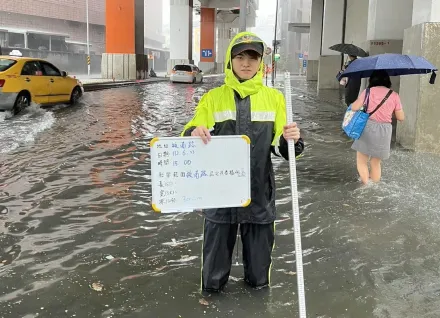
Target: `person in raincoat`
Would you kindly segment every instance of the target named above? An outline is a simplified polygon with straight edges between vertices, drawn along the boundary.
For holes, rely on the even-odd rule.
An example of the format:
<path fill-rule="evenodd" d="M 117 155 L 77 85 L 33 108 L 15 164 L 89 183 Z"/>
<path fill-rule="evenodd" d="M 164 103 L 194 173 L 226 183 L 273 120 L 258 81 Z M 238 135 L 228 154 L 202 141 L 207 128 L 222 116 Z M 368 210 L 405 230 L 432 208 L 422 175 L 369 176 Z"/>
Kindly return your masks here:
<path fill-rule="evenodd" d="M 347 107 L 351 105 L 352 103 L 356 101 L 359 95 L 361 86 L 361 79 L 360 77 L 358 78 L 352 78 L 346 79 L 345 92 L 345 102 Z M 344 66 L 343 70 L 345 70 L 351 63 L 357 59 L 357 57 L 355 56 L 349 55 L 349 59 L 348 63 Z"/>
<path fill-rule="evenodd" d="M 204 226 L 202 266 L 202 291 L 217 292 L 222 290 L 228 280 L 232 262 L 232 255 L 239 227 L 243 246 L 244 279 L 251 287 L 260 288 L 270 285 L 271 255 L 274 243 L 275 199 L 275 178 L 270 153 L 288 159 L 288 140 L 295 140 L 295 155 L 300 155 L 305 147 L 296 123 L 286 123 L 285 99 L 282 93 L 277 90 L 263 85 L 263 77 L 264 67 L 262 59 L 265 45 L 263 41 L 253 33 L 243 32 L 236 35 L 230 44 L 226 54 L 225 65 L 225 84 L 209 91 L 201 99 L 196 109 L 195 115 L 184 128 L 181 136 L 200 136 L 206 144 L 213 135 L 247 135 L 251 140 L 251 204 L 247 207 L 209 209 L 204 211 Z"/>

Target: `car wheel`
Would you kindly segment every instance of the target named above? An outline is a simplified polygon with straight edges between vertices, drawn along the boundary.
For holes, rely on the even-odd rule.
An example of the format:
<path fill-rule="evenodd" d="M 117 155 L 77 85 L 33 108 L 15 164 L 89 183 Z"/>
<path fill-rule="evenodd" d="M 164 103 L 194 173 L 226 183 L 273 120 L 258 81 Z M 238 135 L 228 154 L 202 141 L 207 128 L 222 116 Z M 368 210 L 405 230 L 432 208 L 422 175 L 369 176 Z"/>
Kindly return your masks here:
<path fill-rule="evenodd" d="M 70 100 L 70 104 L 72 105 L 76 104 L 82 95 L 82 92 L 80 88 L 76 86 L 72 92 Z"/>
<path fill-rule="evenodd" d="M 30 106 L 30 95 L 26 92 L 22 92 L 18 95 L 13 107 L 13 114 L 15 115 L 19 114 L 22 110 L 29 106 Z"/>

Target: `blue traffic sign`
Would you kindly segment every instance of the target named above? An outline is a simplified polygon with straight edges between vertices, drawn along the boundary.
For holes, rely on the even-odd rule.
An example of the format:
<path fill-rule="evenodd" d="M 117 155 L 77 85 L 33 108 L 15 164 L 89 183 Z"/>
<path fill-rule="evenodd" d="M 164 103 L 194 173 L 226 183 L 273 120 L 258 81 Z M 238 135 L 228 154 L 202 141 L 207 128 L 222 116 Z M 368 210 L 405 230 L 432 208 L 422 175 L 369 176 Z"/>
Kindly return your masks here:
<path fill-rule="evenodd" d="M 299 53 L 299 59 L 303 59 L 303 53 Z"/>
<path fill-rule="evenodd" d="M 307 66 L 307 61 L 305 58 L 303 61 L 303 68 L 306 68 Z"/>
<path fill-rule="evenodd" d="M 212 54 L 212 49 L 202 49 L 201 52 L 202 53 L 201 56 L 205 58 L 209 58 L 212 57 L 213 53 Z"/>

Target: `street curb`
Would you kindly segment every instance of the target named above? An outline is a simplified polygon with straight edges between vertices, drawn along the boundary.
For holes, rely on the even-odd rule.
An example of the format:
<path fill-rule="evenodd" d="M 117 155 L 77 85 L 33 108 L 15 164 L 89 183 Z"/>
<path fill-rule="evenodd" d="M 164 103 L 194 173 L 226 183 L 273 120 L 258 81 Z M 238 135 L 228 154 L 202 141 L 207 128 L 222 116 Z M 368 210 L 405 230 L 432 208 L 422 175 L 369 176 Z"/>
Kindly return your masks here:
<path fill-rule="evenodd" d="M 153 79 L 146 80 L 128 81 L 122 81 L 95 83 L 91 83 L 83 84 L 84 91 L 87 92 L 102 90 L 121 87 L 137 85 L 144 85 L 157 83 L 162 82 L 169 81 L 169 78 L 155 78 Z"/>
<path fill-rule="evenodd" d="M 89 92 L 102 90 L 136 85 L 144 85 L 163 82 L 169 82 L 169 77 L 159 77 L 155 78 L 151 78 L 146 80 L 126 81 L 113 81 L 97 83 L 83 83 L 84 92 Z M 221 76 L 225 74 L 210 74 L 204 77 L 209 78 Z"/>

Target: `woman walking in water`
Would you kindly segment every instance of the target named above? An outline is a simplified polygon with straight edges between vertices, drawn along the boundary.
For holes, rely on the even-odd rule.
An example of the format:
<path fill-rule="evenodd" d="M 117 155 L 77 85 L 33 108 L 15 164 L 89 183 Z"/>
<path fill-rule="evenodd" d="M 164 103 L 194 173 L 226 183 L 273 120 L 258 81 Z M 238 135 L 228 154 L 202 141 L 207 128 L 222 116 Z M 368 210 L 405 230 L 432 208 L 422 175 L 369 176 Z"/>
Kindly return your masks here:
<path fill-rule="evenodd" d="M 397 120 L 404 121 L 404 114 L 399 95 L 391 90 L 391 83 L 389 75 L 386 71 L 378 70 L 373 72 L 369 80 L 369 85 L 367 89 L 363 91 L 359 97 L 352 105 L 352 110 L 357 112 L 364 104 L 367 111 L 371 115 L 360 138 L 353 143 L 352 148 L 357 151 L 357 169 L 363 184 L 367 184 L 370 179 L 374 182 L 379 182 L 381 178 L 381 161 L 389 158 L 392 134 L 392 115 L 395 114 Z M 370 159 L 371 174 L 367 165 Z"/>

